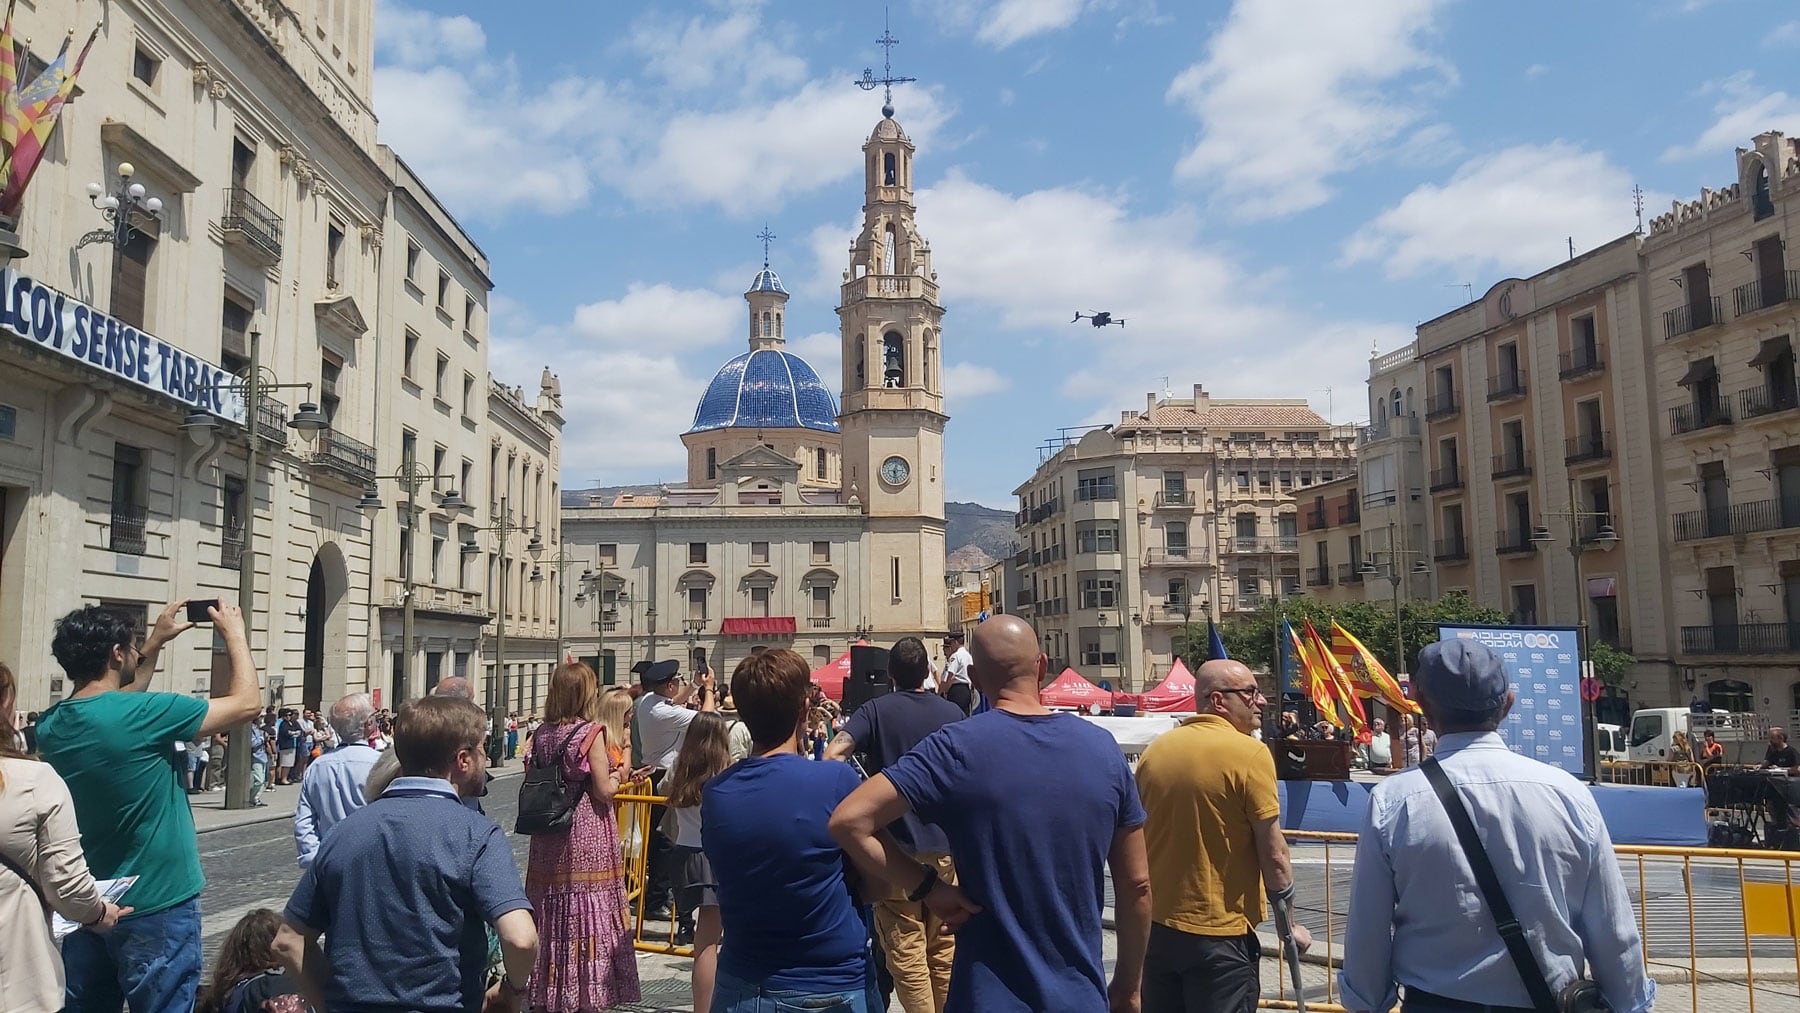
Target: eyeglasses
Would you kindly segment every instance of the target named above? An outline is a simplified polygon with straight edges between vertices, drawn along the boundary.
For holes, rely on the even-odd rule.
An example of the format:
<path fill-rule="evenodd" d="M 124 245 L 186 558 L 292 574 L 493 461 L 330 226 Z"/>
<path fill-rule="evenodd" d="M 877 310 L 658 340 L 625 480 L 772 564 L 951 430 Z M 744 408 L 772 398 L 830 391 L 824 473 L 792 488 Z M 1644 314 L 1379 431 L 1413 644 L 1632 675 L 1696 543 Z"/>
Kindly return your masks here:
<path fill-rule="evenodd" d="M 1246 687 L 1223 687 L 1214 691 L 1218 692 L 1235 694 L 1242 697 L 1246 703 L 1252 703 L 1263 695 L 1261 688 L 1257 684 Z"/>

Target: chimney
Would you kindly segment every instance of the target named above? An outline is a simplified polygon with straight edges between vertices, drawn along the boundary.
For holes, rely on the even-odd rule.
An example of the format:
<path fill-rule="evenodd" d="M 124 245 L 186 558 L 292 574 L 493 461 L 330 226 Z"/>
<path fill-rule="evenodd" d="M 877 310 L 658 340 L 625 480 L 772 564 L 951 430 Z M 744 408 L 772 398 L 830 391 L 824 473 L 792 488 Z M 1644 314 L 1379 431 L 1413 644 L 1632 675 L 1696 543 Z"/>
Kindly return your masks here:
<path fill-rule="evenodd" d="M 1146 414 L 1153 412 L 1157 404 L 1157 395 L 1154 393 L 1146 393 L 1146 405 L 1145 410 Z"/>

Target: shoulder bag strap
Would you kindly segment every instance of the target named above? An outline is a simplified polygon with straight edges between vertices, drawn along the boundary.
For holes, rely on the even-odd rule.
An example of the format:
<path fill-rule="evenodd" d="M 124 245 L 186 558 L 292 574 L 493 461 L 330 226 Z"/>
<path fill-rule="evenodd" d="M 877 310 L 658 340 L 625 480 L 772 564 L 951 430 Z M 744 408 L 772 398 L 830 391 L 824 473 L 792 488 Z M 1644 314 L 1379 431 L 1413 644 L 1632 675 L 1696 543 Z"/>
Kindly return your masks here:
<path fill-rule="evenodd" d="M 47 913 L 51 908 L 44 892 L 33 876 L 21 865 L 3 853 L 0 853 L 0 866 L 4 867 L 23 880 L 32 890 L 43 908 Z"/>
<path fill-rule="evenodd" d="M 1453 826 L 1480 890 L 1494 917 L 1498 931 L 1533 1003 L 1538 1010 L 1550 1013 L 1558 1009 L 1557 1001 L 1514 913 L 1509 904 L 1467 810 L 1435 756 L 1422 763 L 1421 768 L 1440 800 Z"/>

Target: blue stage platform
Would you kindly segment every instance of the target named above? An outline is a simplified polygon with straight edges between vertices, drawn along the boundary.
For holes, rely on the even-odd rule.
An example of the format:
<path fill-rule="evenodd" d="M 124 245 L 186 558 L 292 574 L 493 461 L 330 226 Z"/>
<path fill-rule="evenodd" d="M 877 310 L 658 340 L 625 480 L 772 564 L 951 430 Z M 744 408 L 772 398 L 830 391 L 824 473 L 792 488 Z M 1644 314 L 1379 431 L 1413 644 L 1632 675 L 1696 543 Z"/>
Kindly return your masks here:
<path fill-rule="evenodd" d="M 1707 827 L 1704 812 L 1705 792 L 1698 788 L 1684 789 L 1603 784 L 1590 787 L 1614 843 L 1667 846 L 1699 846 L 1707 844 Z M 1283 828 L 1303 831 L 1356 833 L 1361 829 L 1373 783 L 1354 781 L 1283 781 L 1279 782 Z"/>

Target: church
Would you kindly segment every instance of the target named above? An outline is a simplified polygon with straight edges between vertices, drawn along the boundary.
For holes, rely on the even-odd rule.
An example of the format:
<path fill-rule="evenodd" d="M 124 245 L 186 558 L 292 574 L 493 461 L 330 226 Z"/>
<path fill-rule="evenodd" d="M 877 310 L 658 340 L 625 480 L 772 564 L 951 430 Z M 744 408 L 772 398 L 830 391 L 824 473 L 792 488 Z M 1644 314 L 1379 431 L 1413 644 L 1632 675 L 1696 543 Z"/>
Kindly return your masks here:
<path fill-rule="evenodd" d="M 747 349 L 720 367 L 696 407 L 692 427 L 680 437 L 687 451 L 687 476 L 650 494 L 621 494 L 562 509 L 564 652 L 590 662 L 607 682 L 625 682 L 635 662 L 677 656 L 686 672 L 705 664 L 724 675 L 743 657 L 767 648 L 793 648 L 820 668 L 863 637 L 882 645 L 913 634 L 934 645 L 946 630 L 943 438 L 947 421 L 942 394 L 941 304 L 929 246 L 914 225 L 913 145 L 888 107 L 863 146 L 865 186 L 863 225 L 850 250 L 838 310 L 843 365 L 837 397 L 806 361 L 786 348 L 785 323 L 789 294 L 767 260 L 745 291 Z"/>

